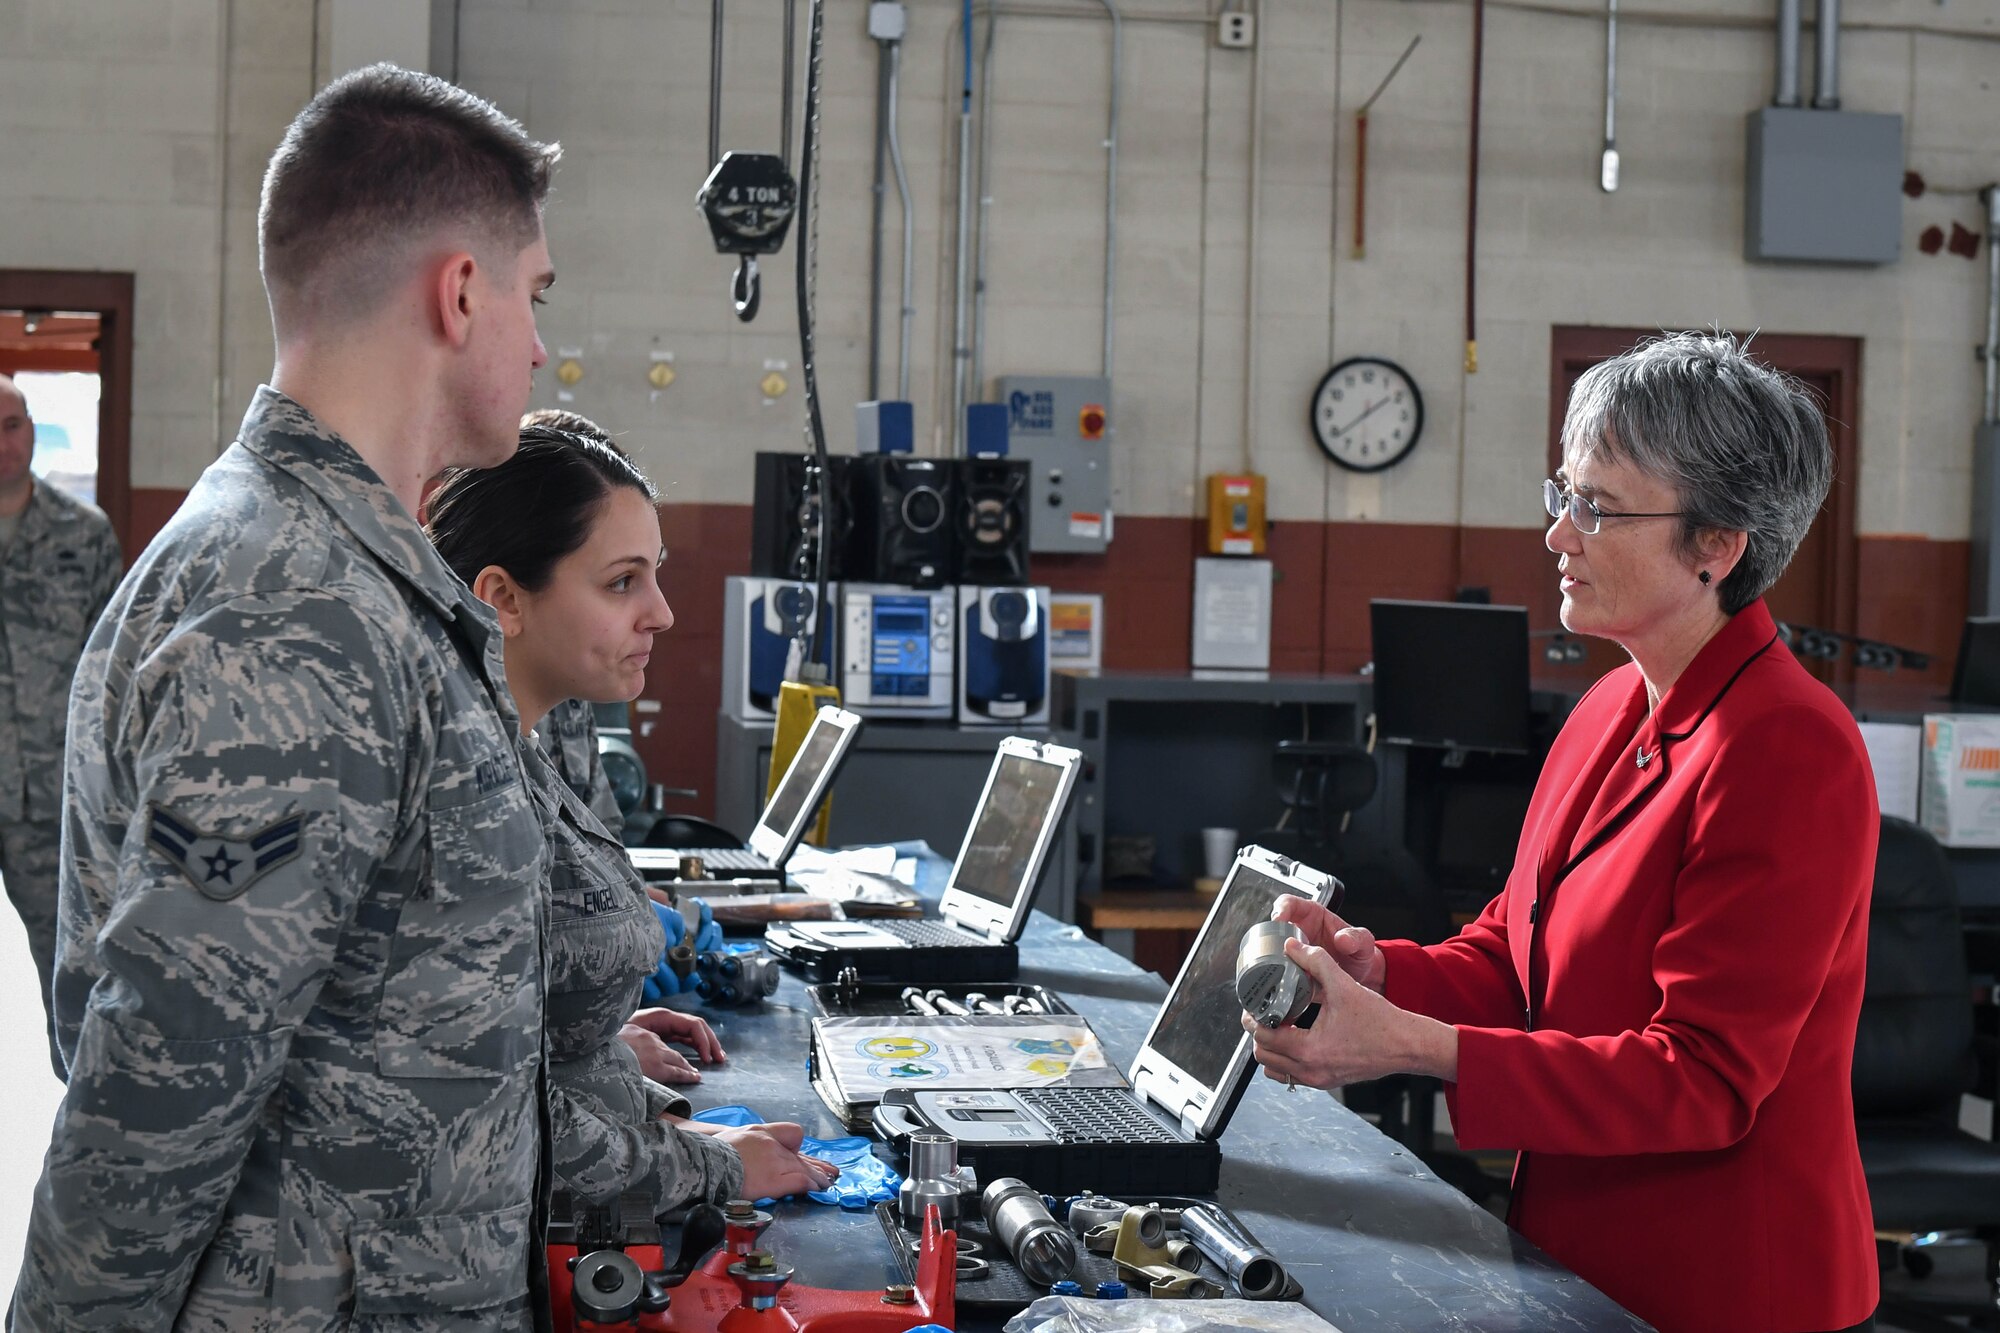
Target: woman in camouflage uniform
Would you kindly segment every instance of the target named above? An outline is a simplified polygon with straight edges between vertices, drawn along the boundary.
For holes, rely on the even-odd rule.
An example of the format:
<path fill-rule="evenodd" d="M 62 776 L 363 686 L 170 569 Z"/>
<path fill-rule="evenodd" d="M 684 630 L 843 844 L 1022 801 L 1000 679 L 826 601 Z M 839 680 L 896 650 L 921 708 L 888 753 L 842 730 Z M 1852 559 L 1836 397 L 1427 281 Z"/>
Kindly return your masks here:
<path fill-rule="evenodd" d="M 691 1201 L 779 1195 L 824 1187 L 835 1169 L 797 1152 L 802 1131 L 789 1123 L 705 1132 L 675 1122 L 689 1109 L 685 1099 L 643 1075 L 638 1057 L 619 1036 L 665 946 L 664 933 L 624 848 L 561 777 L 539 740 L 528 748 L 531 782 L 552 835 L 547 1027 L 555 1185 L 581 1201 L 604 1202 L 634 1191 L 648 1194 L 657 1214 Z M 507 681 L 526 726 L 566 700 L 626 701 L 640 693 L 653 637 L 674 623 L 655 574 L 661 558 L 655 490 L 630 460 L 601 437 L 529 425 L 513 458 L 495 468 L 454 471 L 430 499 L 427 529 L 446 562 L 497 614 L 503 633 Z M 685 1016 L 667 1031 L 713 1059 L 721 1050 L 701 1019 Z"/>

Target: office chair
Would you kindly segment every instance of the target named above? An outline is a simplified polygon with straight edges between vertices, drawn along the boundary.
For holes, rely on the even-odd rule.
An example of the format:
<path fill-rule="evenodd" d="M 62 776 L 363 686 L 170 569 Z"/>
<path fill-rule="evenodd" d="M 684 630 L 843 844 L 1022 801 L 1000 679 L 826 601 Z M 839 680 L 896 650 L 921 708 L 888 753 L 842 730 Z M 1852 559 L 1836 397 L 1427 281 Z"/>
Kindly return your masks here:
<path fill-rule="evenodd" d="M 739 836 L 702 817 L 684 814 L 662 813 L 656 817 L 640 845 L 651 848 L 696 847 L 741 848 L 747 845 Z"/>
<path fill-rule="evenodd" d="M 1450 915 L 1440 893 L 1415 856 L 1406 849 L 1341 827 L 1350 813 L 1365 806 L 1377 793 L 1380 774 L 1374 754 L 1353 742 L 1284 740 L 1275 743 L 1272 773 L 1285 814 L 1280 827 L 1258 833 L 1253 840 L 1268 849 L 1340 877 L 1345 888 L 1341 917 L 1374 932 L 1380 938 L 1408 938 L 1431 944 L 1451 935 Z M 1435 1173 L 1479 1203 L 1505 1190 L 1504 1183 L 1485 1174 L 1469 1156 L 1435 1148 L 1435 1104 L 1439 1081 L 1415 1075 L 1396 1075 L 1344 1088 L 1344 1100 L 1351 1109 L 1376 1115 L 1381 1132 L 1410 1148 Z"/>
<path fill-rule="evenodd" d="M 1355 742 L 1285 740 L 1277 742 L 1273 751 L 1273 777 L 1284 811 L 1279 827 L 1258 833 L 1253 840 L 1273 851 L 1340 877 L 1346 889 L 1342 916 L 1384 938 L 1411 938 L 1429 944 L 1451 935 L 1450 914 L 1440 893 L 1415 856 L 1401 845 L 1343 828 L 1348 816 L 1374 798 L 1381 778 L 1375 756 Z"/>
<path fill-rule="evenodd" d="M 1925 1233 L 1970 1229 L 1985 1245 L 1984 1299 L 1952 1311 L 1985 1317 L 1976 1327 L 1995 1328 L 1995 1261 L 2000 1232 L 2000 1147 L 1958 1129 L 1960 1096 L 1972 1086 L 1976 1068 L 1975 1033 L 1954 876 L 1942 847 L 1922 828 L 1899 818 L 1884 816 L 1872 890 L 1866 985 L 1857 1033 L 1852 1080 L 1858 1139 L 1877 1230 Z M 1914 1333 L 1963 1328 L 1938 1317 L 1948 1306 L 1926 1296 L 1912 1303 L 1899 1291 L 1883 1296 L 1883 1321 Z M 1920 1281 L 1929 1267 L 1920 1246 L 1904 1251 L 1906 1267 Z"/>

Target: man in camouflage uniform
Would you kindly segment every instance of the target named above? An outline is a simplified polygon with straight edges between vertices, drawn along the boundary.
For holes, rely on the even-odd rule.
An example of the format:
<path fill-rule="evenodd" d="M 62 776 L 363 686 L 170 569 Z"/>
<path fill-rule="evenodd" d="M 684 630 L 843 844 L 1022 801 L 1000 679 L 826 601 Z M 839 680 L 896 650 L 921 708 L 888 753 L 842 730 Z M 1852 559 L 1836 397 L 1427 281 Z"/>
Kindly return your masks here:
<path fill-rule="evenodd" d="M 624 818 L 599 753 L 599 740 L 591 704 L 573 698 L 557 705 L 537 726 L 556 772 L 616 840 L 623 834 Z"/>
<path fill-rule="evenodd" d="M 25 397 L 11 378 L 0 374 L 0 876 L 25 928 L 46 1011 L 55 947 L 64 729 L 69 689 L 86 636 L 116 587 L 123 565 L 110 523 L 102 512 L 32 477 L 34 427 Z M 54 1038 L 53 1010 L 48 1012 L 51 1059 L 58 1077 L 65 1071 Z"/>
<path fill-rule="evenodd" d="M 531 305 L 553 279 L 539 217 L 556 154 L 482 101 L 429 77 L 378 65 L 335 81 L 300 114 L 272 159 L 259 222 L 278 348 L 273 386 L 258 390 L 239 434 L 131 573 L 91 637 L 74 689 L 55 1011 L 71 1078 L 33 1205 L 13 1329 L 501 1330 L 534 1327 L 541 1313 L 545 840 L 523 767 L 492 614 L 445 567 L 413 519 L 423 479 L 451 464 L 485 466 L 509 457 L 541 348 Z"/>

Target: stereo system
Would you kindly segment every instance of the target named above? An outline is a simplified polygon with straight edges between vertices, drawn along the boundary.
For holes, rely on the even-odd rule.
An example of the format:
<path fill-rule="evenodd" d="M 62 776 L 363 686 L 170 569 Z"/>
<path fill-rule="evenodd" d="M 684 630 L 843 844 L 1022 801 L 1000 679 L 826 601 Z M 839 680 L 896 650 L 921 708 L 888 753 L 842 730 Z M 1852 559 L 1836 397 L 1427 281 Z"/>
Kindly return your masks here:
<path fill-rule="evenodd" d="M 1026 459 L 975 457 L 959 460 L 957 524 L 956 582 L 962 585 L 1025 585 L 1029 580 L 1029 511 L 1031 468 Z"/>
<path fill-rule="evenodd" d="M 758 578 L 815 581 L 821 528 L 819 472 L 814 455 L 760 451 L 755 457 L 751 566 L 751 574 Z M 858 575 L 848 565 L 852 542 L 851 472 L 856 459 L 843 455 L 828 455 L 831 520 L 831 560 L 826 577 L 835 581 Z"/>
<path fill-rule="evenodd" d="M 810 454 L 757 453 L 752 528 L 751 575 L 762 578 L 807 581 L 816 580 L 818 543 L 823 526 L 830 535 L 828 579 L 935 589 L 947 585 L 1024 586 L 1030 581 L 1031 464 L 1025 459 L 986 457 L 944 460 L 901 454 L 830 455 L 830 523 L 821 524 L 817 468 Z"/>

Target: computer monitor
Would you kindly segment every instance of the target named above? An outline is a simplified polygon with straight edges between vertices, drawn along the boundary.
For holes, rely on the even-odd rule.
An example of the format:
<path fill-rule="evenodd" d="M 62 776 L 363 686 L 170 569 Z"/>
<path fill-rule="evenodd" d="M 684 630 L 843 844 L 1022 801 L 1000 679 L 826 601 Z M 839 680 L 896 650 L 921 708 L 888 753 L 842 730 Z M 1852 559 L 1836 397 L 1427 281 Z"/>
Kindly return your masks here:
<path fill-rule="evenodd" d="M 1968 617 L 1962 630 L 1951 690 L 1951 701 L 1956 704 L 2000 707 L 2000 617 Z"/>
<path fill-rule="evenodd" d="M 1521 753 L 1530 751 L 1528 618 L 1525 607 L 1377 599 L 1370 605 L 1374 668 L 1373 687 L 1378 740 L 1385 742 L 1473 750 Z"/>

